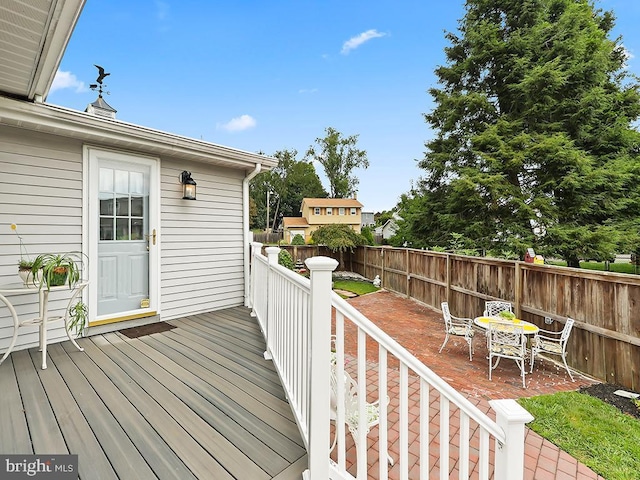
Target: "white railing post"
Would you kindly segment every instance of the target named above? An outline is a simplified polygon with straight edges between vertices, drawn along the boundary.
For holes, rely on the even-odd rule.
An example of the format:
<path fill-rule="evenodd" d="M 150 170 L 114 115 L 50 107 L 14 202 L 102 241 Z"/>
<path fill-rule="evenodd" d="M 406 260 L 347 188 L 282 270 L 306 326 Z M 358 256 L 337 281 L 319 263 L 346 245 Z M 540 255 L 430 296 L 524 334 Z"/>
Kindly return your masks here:
<path fill-rule="evenodd" d="M 269 270 L 267 274 L 267 317 L 264 323 L 265 327 L 265 333 L 264 331 L 266 346 L 266 350 L 264 353 L 264 358 L 268 360 L 272 360 L 271 348 L 272 340 L 270 335 L 272 328 L 272 322 L 274 319 L 274 310 L 276 303 L 274 300 L 274 296 L 275 288 L 272 281 L 274 276 L 271 273 L 272 265 L 277 265 L 279 253 L 281 249 L 277 247 L 266 247 L 265 252 L 266 250 L 269 266 Z"/>
<path fill-rule="evenodd" d="M 248 306 L 251 310 L 251 316 L 253 317 L 257 316 L 254 309 L 255 301 L 256 266 L 256 262 L 255 258 L 257 254 L 261 252 L 263 244 L 258 242 L 251 242 L 251 259 L 250 282 L 250 288 Z"/>
<path fill-rule="evenodd" d="M 330 389 L 331 313 L 332 273 L 338 265 L 337 261 L 331 258 L 319 256 L 307 259 L 305 263 L 310 272 L 310 340 L 309 405 L 309 419 L 308 464 L 309 468 L 305 473 L 304 478 L 308 480 L 325 480 L 329 478 L 330 414 Z"/>
<path fill-rule="evenodd" d="M 510 399 L 502 399 L 489 401 L 490 406 L 496 413 L 496 423 L 504 430 L 506 439 L 504 444 L 497 443 L 495 451 L 495 465 L 494 480 L 522 480 L 524 477 L 524 456 L 525 424 L 534 420 L 534 417 L 514 400 Z"/>

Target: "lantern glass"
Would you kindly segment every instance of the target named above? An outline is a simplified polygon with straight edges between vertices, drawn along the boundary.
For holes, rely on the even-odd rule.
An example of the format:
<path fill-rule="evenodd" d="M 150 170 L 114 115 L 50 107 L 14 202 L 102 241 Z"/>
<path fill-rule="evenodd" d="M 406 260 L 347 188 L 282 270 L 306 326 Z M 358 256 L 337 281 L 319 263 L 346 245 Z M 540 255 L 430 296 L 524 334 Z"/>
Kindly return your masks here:
<path fill-rule="evenodd" d="M 180 181 L 183 186 L 183 199 L 190 200 L 196 200 L 196 183 L 191 177 L 191 172 L 183 171 L 180 175 Z"/>

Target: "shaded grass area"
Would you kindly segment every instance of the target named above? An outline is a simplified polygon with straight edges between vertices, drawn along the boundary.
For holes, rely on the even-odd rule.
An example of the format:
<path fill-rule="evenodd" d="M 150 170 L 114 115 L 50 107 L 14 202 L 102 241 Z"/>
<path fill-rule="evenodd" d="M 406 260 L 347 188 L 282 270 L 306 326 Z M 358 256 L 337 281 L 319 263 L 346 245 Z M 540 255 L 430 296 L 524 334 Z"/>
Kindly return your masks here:
<path fill-rule="evenodd" d="M 361 295 L 378 291 L 379 289 L 369 282 L 358 281 L 354 280 L 335 280 L 333 283 L 333 288 L 336 289 L 352 292 L 358 295 Z"/>
<path fill-rule="evenodd" d="M 517 401 L 534 416 L 535 420 L 527 426 L 577 459 L 608 480 L 626 480 L 640 478 L 640 421 L 626 414 L 622 413 L 616 408 L 592 396 L 576 392 L 561 392 L 556 394 L 527 398 L 522 398 Z"/>
<path fill-rule="evenodd" d="M 636 266 L 630 263 L 609 263 L 609 269 L 608 271 L 616 273 L 633 274 L 640 274 L 640 267 L 636 270 Z M 580 267 L 585 269 L 602 271 L 606 271 L 606 266 L 604 262 L 580 262 Z M 567 266 L 566 262 L 562 261 L 550 260 L 552 261 L 546 261 L 547 264 L 558 266 Z"/>

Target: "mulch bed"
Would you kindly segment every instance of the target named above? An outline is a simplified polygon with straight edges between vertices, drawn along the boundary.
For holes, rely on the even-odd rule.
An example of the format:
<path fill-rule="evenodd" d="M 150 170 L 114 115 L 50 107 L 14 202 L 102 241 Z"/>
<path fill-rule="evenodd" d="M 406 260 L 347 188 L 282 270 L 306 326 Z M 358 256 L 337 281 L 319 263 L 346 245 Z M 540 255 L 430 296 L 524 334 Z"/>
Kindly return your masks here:
<path fill-rule="evenodd" d="M 589 386 L 580 388 L 579 391 L 590 395 L 599 399 L 617 408 L 624 413 L 626 413 L 640 420 L 640 407 L 631 399 L 614 394 L 614 391 L 621 390 L 633 393 L 637 393 L 619 385 L 604 383 L 600 383 Z"/>

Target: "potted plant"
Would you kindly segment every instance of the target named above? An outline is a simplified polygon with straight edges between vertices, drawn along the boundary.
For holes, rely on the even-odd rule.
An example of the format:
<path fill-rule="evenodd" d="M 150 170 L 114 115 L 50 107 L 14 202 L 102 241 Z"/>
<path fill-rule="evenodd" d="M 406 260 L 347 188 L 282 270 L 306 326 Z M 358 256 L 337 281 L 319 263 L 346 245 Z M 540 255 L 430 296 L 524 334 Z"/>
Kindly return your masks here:
<path fill-rule="evenodd" d="M 32 263 L 32 270 L 34 277 L 34 284 L 40 288 L 45 288 L 48 290 L 52 287 L 66 285 L 71 289 L 81 280 L 83 254 L 79 252 L 68 252 L 70 253 L 58 254 L 50 253 L 38 255 Z M 76 335 L 82 333 L 87 324 L 88 310 L 87 306 L 82 300 L 78 300 L 75 304 L 69 306 L 68 311 L 68 329 L 74 331 Z"/>
<path fill-rule="evenodd" d="M 76 283 L 80 280 L 82 259 L 78 253 L 73 252 L 62 254 L 54 254 L 50 253 L 38 255 L 32 265 L 32 272 L 34 272 L 34 282 L 40 288 L 46 287 L 47 288 L 68 284 L 70 288 L 74 287 Z M 35 272 L 39 272 L 39 275 L 35 275 Z"/>
<path fill-rule="evenodd" d="M 24 284 L 27 285 L 33 281 L 32 269 L 33 267 L 33 261 L 22 257 L 18 263 L 18 273 Z"/>

